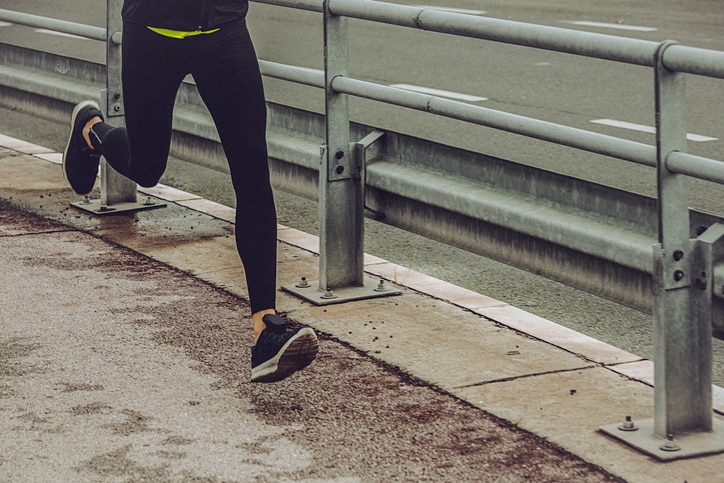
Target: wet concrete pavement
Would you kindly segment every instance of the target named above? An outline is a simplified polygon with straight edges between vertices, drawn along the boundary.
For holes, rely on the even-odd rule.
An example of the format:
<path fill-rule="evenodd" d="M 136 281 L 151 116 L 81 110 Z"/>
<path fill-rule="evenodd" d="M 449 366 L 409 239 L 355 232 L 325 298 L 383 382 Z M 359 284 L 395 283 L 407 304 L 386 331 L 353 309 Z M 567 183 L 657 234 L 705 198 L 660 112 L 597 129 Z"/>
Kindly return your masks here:
<path fill-rule="evenodd" d="M 286 381 L 272 385 L 249 384 L 251 332 L 243 271 L 234 247 L 233 210 L 163 186 L 143 191 L 167 207 L 133 214 L 96 217 L 70 206 L 77 199 L 65 185 L 56 152 L 0 135 L 0 262 L 3 267 L 0 339 L 0 481 L 638 481 L 722 481 L 724 455 L 660 463 L 601 434 L 597 428 L 632 415 L 635 421 L 652 417 L 652 363 L 502 303 L 372 257 L 366 257 L 366 273 L 396 283 L 403 291 L 397 296 L 319 307 L 279 291 L 279 308 L 291 321 L 314 327 L 320 334 L 320 356 L 312 366 Z M 279 285 L 295 282 L 302 275 L 314 281 L 318 268 L 316 237 L 279 226 Z M 724 408 L 721 390 L 715 387 L 715 407 Z"/>

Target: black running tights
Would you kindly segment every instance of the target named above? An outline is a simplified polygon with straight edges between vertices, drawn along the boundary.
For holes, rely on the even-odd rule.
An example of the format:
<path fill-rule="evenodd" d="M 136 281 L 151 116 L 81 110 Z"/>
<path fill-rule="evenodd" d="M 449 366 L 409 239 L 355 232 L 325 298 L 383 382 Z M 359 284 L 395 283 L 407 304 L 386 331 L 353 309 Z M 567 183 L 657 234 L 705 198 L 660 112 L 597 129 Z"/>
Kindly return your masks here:
<path fill-rule="evenodd" d="M 128 23 L 124 24 L 122 54 L 123 97 L 125 113 L 125 128 L 110 129 L 105 123 L 94 130 L 100 141 L 100 150 L 114 169 L 142 186 L 149 187 L 157 184 L 166 168 L 172 131 L 173 108 L 177 92 L 184 78 L 191 73 L 202 98 L 213 118 L 227 159 L 236 196 L 236 245 L 245 270 L 252 312 L 275 308 L 276 296 L 276 213 L 269 175 L 266 139 L 266 107 L 261 76 L 255 51 L 244 21 L 237 21 L 223 26 L 219 32 L 180 39 L 168 38 L 155 33 L 145 27 Z"/>

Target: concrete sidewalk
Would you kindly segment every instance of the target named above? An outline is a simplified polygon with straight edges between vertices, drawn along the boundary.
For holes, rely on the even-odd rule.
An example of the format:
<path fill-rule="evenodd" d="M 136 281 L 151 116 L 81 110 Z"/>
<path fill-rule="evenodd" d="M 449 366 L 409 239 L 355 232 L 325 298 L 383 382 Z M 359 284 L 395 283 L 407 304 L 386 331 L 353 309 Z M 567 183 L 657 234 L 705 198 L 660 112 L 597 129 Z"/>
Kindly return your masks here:
<path fill-rule="evenodd" d="M 724 482 L 724 455 L 659 463 L 599 433 L 598 427 L 632 417 L 634 421 L 653 417 L 652 363 L 495 300 L 372 257 L 366 257 L 365 272 L 402 286 L 403 295 L 318 307 L 279 291 L 279 307 L 290 319 L 313 327 L 323 335 L 320 358 L 310 368 L 279 385 L 248 384 L 250 332 L 243 272 L 233 241 L 233 210 L 164 186 L 142 192 L 167 202 L 167 207 L 128 215 L 95 217 L 68 205 L 77 200 L 62 179 L 59 153 L 0 135 L 0 262 L 3 266 L 0 324 L 0 480 L 24 481 L 615 481 L 602 469 L 630 482 Z M 317 237 L 279 226 L 279 285 L 318 278 Z M 715 387 L 715 408 L 724 412 L 724 395 Z"/>

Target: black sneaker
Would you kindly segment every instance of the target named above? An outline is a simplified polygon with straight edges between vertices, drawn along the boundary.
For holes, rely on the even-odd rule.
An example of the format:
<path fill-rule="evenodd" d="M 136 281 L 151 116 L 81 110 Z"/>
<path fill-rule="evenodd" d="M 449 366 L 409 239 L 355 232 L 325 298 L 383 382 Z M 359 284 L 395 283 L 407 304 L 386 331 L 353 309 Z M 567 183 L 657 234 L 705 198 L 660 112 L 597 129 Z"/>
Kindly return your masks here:
<path fill-rule="evenodd" d="M 270 314 L 263 317 L 266 327 L 261 333 L 256 343 L 252 348 L 252 369 L 251 382 L 276 382 L 309 365 L 315 358 L 318 352 L 318 341 L 316 335 L 312 329 L 307 327 L 292 331 L 287 331 L 288 324 L 279 316 L 275 314 Z"/>
<path fill-rule="evenodd" d="M 96 102 L 88 100 L 81 102 L 75 106 L 71 119 L 71 128 L 68 142 L 63 155 L 62 161 L 65 178 L 76 193 L 82 195 L 86 195 L 92 190 L 96 180 L 101 154 L 88 147 L 82 135 L 82 129 L 90 119 L 96 116 L 102 117 L 99 106 Z"/>

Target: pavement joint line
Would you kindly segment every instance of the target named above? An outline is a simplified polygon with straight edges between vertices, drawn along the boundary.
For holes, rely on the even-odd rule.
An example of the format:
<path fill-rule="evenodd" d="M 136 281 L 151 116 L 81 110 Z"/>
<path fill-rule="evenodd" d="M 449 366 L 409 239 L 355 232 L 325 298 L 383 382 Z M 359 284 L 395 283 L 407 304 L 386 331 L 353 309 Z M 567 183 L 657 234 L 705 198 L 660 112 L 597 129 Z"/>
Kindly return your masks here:
<path fill-rule="evenodd" d="M 515 376 L 484 381 L 451 387 L 455 390 L 478 387 L 501 383 L 511 382 L 531 378 L 556 374 L 571 373 L 584 370 L 594 369 L 602 366 L 595 364 L 573 368 L 545 371 L 535 373 L 523 374 Z"/>

